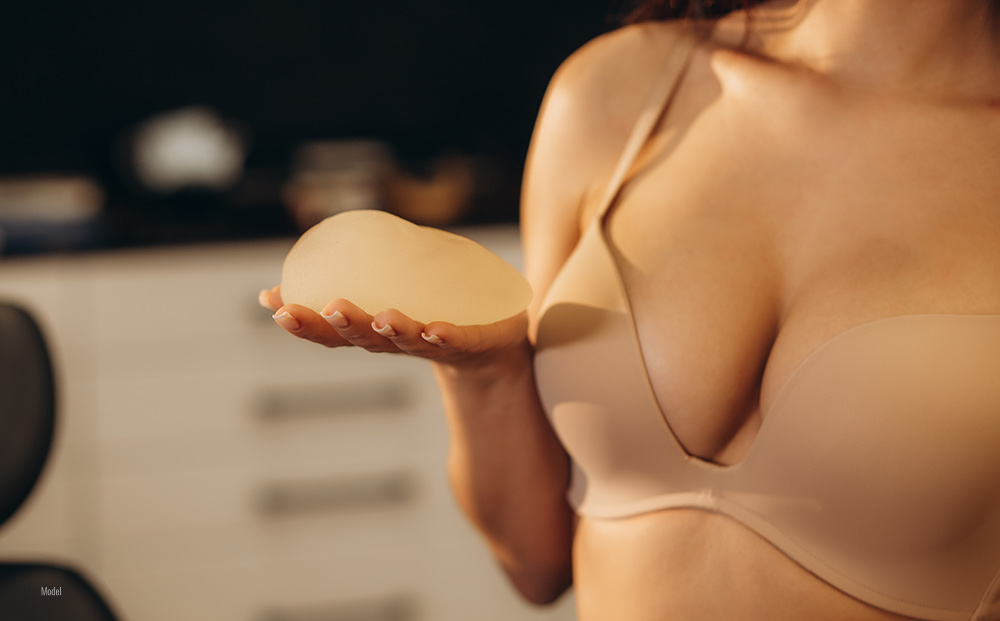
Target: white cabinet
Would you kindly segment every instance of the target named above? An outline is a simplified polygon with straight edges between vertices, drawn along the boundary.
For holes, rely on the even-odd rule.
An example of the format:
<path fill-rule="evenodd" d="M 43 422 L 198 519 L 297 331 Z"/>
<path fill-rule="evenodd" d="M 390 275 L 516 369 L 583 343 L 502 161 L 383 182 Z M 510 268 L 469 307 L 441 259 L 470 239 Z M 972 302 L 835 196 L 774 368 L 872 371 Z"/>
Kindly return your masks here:
<path fill-rule="evenodd" d="M 118 251 L 79 256 L 3 259 L 0 263 L 0 298 L 23 301 L 39 317 L 51 342 L 59 378 L 60 419 L 52 459 L 28 504 L 0 533 L 0 557 L 69 560 L 93 578 L 126 618 L 149 621 L 255 621 L 269 619 L 488 621 L 573 619 L 573 598 L 543 610 L 522 604 L 452 500 L 445 476 L 446 431 L 439 398 L 428 363 L 405 357 L 322 347 L 287 336 L 256 303 L 258 290 L 278 283 L 282 258 L 293 240 Z M 461 230 L 518 265 L 520 252 L 513 227 Z"/>

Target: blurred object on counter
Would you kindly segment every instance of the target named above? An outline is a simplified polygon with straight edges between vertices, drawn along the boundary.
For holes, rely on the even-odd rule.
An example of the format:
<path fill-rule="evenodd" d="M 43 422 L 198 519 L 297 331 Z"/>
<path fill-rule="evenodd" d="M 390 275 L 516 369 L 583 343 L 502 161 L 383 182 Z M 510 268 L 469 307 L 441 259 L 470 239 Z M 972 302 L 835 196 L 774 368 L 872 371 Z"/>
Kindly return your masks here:
<path fill-rule="evenodd" d="M 292 177 L 283 192 L 283 201 L 300 230 L 305 230 L 327 217 L 347 211 L 362 209 L 376 209 L 388 211 L 415 223 L 439 227 L 457 224 L 469 211 L 475 194 L 482 190 L 480 165 L 471 157 L 455 153 L 441 155 L 418 167 L 427 171 L 420 175 L 399 162 L 390 146 L 378 140 L 311 141 L 298 149 L 294 158 Z"/>
<path fill-rule="evenodd" d="M 244 165 L 249 145 L 248 133 L 233 122 L 225 119 L 212 109 L 204 106 L 192 106 L 171 111 L 154 117 L 136 127 L 125 139 L 122 165 L 127 176 L 146 190 L 158 194 L 169 194 L 190 189 L 223 192 L 237 186 L 244 173 Z"/>
<path fill-rule="evenodd" d="M 387 175 L 395 168 L 395 158 L 391 148 L 385 143 L 375 140 L 346 140 L 342 141 L 318 141 L 305 143 L 297 151 L 294 158 L 292 176 L 283 193 L 283 200 L 296 225 L 304 231 L 325 218 L 349 210 L 383 208 L 382 191 Z"/>
<path fill-rule="evenodd" d="M 15 177 L 0 177 L 0 253 L 6 254 L 69 249 L 89 245 L 101 235 L 100 221 L 105 201 L 105 193 L 97 182 L 86 176 L 53 174 Z"/>
<path fill-rule="evenodd" d="M 457 223 L 468 212 L 476 185 L 475 165 L 469 157 L 453 154 L 436 157 L 430 164 L 430 174 L 425 178 L 418 177 L 407 171 L 397 168 L 387 177 L 384 192 L 384 204 L 389 211 L 403 218 L 419 224 L 434 226 L 445 226 Z"/>

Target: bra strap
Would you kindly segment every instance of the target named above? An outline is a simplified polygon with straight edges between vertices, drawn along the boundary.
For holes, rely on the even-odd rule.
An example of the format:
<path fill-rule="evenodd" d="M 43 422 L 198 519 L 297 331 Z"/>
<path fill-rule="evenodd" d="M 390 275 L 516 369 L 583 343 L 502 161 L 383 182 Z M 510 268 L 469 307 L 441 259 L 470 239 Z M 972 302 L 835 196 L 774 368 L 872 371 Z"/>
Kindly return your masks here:
<path fill-rule="evenodd" d="M 646 104 L 639 115 L 620 156 L 596 213 L 597 219 L 602 219 L 622 188 L 625 178 L 667 107 L 681 81 L 697 43 L 699 39 L 692 33 L 682 30 L 666 55 L 657 75 L 662 78 L 653 85 Z"/>

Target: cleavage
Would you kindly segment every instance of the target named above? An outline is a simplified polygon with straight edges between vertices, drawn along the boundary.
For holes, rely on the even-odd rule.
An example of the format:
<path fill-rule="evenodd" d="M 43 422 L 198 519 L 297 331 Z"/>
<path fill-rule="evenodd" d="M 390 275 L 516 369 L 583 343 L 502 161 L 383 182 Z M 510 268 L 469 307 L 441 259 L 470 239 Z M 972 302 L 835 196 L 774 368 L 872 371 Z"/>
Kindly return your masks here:
<path fill-rule="evenodd" d="M 630 206 L 625 211 L 614 210 L 605 217 L 603 234 L 622 280 L 647 373 L 661 411 L 672 432 L 688 454 L 724 465 L 740 461 L 750 449 L 761 422 L 760 393 L 763 370 L 776 335 L 777 311 L 773 272 L 757 237 L 726 227 L 714 226 L 710 217 L 696 215 L 651 223 Z M 659 209 L 658 214 L 676 213 L 681 210 Z"/>

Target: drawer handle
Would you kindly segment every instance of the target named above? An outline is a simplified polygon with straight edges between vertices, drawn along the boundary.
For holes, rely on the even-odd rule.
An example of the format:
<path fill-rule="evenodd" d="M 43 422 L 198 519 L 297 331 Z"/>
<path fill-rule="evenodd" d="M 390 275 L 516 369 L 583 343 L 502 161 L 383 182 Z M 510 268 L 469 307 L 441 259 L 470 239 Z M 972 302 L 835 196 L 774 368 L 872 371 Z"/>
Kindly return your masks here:
<path fill-rule="evenodd" d="M 315 606 L 274 609 L 266 612 L 258 617 L 262 621 L 416 621 L 418 617 L 418 608 L 415 597 L 407 595 L 395 595 L 379 599 L 347 601 Z"/>
<path fill-rule="evenodd" d="M 257 509 L 262 514 L 271 517 L 310 512 L 371 508 L 387 508 L 405 505 L 415 497 L 417 486 L 416 477 L 406 470 L 389 473 L 319 479 L 299 480 L 266 483 L 257 492 L 255 502 Z"/>
<path fill-rule="evenodd" d="M 372 379 L 319 385 L 305 385 L 294 387 L 270 388 L 257 399 L 256 413 L 260 419 L 274 421 L 323 416 L 335 416 L 366 413 L 396 413 L 411 407 L 416 402 L 416 392 L 411 380 L 405 377 Z"/>

